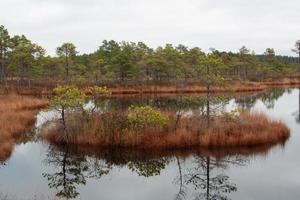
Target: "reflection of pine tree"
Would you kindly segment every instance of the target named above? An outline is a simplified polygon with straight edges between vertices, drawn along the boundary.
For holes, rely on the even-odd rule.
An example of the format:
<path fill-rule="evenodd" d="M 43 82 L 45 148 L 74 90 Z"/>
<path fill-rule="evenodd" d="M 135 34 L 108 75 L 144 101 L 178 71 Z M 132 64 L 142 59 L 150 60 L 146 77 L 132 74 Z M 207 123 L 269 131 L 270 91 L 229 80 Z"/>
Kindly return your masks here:
<path fill-rule="evenodd" d="M 276 101 L 284 94 L 285 90 L 286 89 L 281 89 L 275 88 L 277 89 L 272 89 L 263 93 L 260 95 L 260 99 L 265 105 L 268 109 L 270 109 L 274 108 L 275 104 Z"/>
<path fill-rule="evenodd" d="M 53 173 L 43 173 L 43 176 L 47 178 L 49 187 L 51 188 L 55 188 L 57 191 L 56 195 L 61 198 L 71 199 L 76 198 L 79 194 L 77 190 L 77 186 L 86 184 L 86 178 L 89 177 L 98 178 L 102 176 L 107 174 L 110 170 L 110 166 L 108 166 L 104 163 L 97 159 L 87 158 L 83 155 L 77 154 L 71 154 L 68 148 L 62 149 L 56 149 L 50 147 L 45 161 L 47 165 L 54 166 L 57 171 Z"/>
<path fill-rule="evenodd" d="M 185 199 L 186 195 L 186 188 L 183 181 L 184 181 L 183 179 L 182 168 L 180 160 L 176 155 L 176 159 L 179 173 L 179 181 L 178 179 L 179 185 L 180 185 L 179 190 L 175 198 L 175 200 L 180 200 Z"/>
<path fill-rule="evenodd" d="M 162 169 L 164 169 L 168 163 L 168 160 L 163 158 L 159 159 L 154 159 L 142 161 L 132 161 L 128 162 L 128 168 L 135 172 L 140 176 L 148 177 L 155 176 L 159 175 Z"/>
<path fill-rule="evenodd" d="M 297 90 L 299 90 L 298 101 L 298 112 L 296 117 L 296 121 L 299 125 L 300 121 L 300 89 Z"/>
<path fill-rule="evenodd" d="M 87 177 L 90 178 L 95 178 L 99 179 L 103 176 L 109 174 L 112 168 L 113 167 L 104 160 L 100 159 L 99 159 L 95 157 L 89 157 L 87 158 L 88 166 Z"/>
<path fill-rule="evenodd" d="M 208 199 L 206 200 L 215 199 L 213 200 L 221 199 L 219 200 L 227 199 L 226 195 L 223 193 L 229 193 L 237 190 L 236 186 L 228 181 L 229 177 L 228 176 L 223 174 L 219 174 L 214 176 L 212 172 L 216 165 L 215 161 L 209 157 L 205 157 L 207 158 L 197 158 L 198 165 L 195 169 L 194 173 L 189 174 L 186 178 L 187 178 L 186 184 L 193 184 L 195 190 L 205 190 L 199 192 L 195 199 Z"/>
<path fill-rule="evenodd" d="M 230 165 L 242 165 L 247 161 L 239 157 L 230 157 L 222 159 L 218 159 L 208 156 L 204 157 L 200 156 L 194 156 L 194 164 L 192 168 L 188 169 L 187 173 L 183 175 L 179 159 L 178 158 L 179 174 L 179 179 L 180 187 L 179 192 L 176 197 L 176 199 L 185 199 L 187 192 L 187 186 L 193 186 L 196 192 L 194 193 L 195 199 L 220 200 L 225 200 L 229 199 L 227 196 L 228 193 L 235 192 L 237 189 L 236 185 L 229 181 L 229 176 L 222 174 L 215 174 L 215 169 L 220 168 L 226 168 Z"/>
<path fill-rule="evenodd" d="M 77 151 L 73 151 L 68 148 L 61 148 L 49 147 L 47 155 L 46 164 L 54 167 L 56 171 L 49 173 L 43 173 L 43 177 L 47 178 L 49 187 L 57 190 L 56 195 L 60 198 L 72 199 L 78 197 L 79 193 L 77 190 L 78 185 L 86 185 L 86 178 L 94 178 L 98 179 L 105 175 L 109 174 L 113 166 L 127 166 L 131 170 L 140 176 L 149 177 L 159 175 L 162 169 L 163 169 L 168 165 L 169 161 L 167 158 L 139 159 L 134 159 L 133 155 L 125 153 L 121 151 L 109 151 L 104 157 L 88 156 Z"/>
<path fill-rule="evenodd" d="M 253 95 L 243 96 L 235 98 L 235 102 L 240 106 L 242 110 L 248 110 L 252 108 L 255 104 L 257 100 L 261 100 L 265 105 L 268 109 L 274 108 L 275 104 L 276 101 L 283 95 L 286 90 L 285 89 L 281 89 L 275 88 L 277 89 L 273 89 L 258 93 L 257 93 Z"/>
<path fill-rule="evenodd" d="M 246 110 L 250 110 L 255 104 L 257 99 L 257 96 L 253 96 L 249 95 L 251 96 L 242 96 L 235 99 L 235 103 L 244 111 Z"/>
<path fill-rule="evenodd" d="M 49 182 L 48 184 L 50 188 L 54 188 L 58 191 L 56 195 L 59 197 L 63 197 L 67 199 L 76 198 L 79 194 L 76 189 L 76 185 L 85 184 L 86 182 L 83 172 L 87 171 L 87 167 L 84 162 L 84 157 L 78 157 L 70 156 L 68 149 L 65 149 L 65 151 L 49 151 L 47 157 L 47 164 L 55 166 L 58 171 L 52 174 L 48 173 L 44 173 L 43 176 L 47 178 Z"/>

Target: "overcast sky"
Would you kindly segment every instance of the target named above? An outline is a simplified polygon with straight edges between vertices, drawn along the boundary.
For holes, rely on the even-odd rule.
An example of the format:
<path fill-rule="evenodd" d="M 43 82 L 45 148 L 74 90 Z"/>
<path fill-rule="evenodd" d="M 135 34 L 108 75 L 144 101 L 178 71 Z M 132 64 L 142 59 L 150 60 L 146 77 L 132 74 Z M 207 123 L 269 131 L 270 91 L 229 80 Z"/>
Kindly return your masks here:
<path fill-rule="evenodd" d="M 265 48 L 270 47 L 274 48 L 277 54 L 288 55 L 295 55 L 290 51 L 296 40 L 300 39 L 300 0 L 294 0 L 166 0 L 0 0 L 0 24 L 4 25 L 12 35 L 19 34 L 25 34 L 28 38 L 44 47 L 48 54 L 54 54 L 56 47 L 64 42 L 73 42 L 81 53 L 87 53 L 95 51 L 104 39 L 122 41 L 142 41 L 152 47 L 162 46 L 166 43 L 171 43 L 176 45 L 180 43 L 190 47 L 197 46 L 206 51 L 211 47 L 221 50 L 237 51 L 243 44 L 258 54 L 264 52 Z"/>

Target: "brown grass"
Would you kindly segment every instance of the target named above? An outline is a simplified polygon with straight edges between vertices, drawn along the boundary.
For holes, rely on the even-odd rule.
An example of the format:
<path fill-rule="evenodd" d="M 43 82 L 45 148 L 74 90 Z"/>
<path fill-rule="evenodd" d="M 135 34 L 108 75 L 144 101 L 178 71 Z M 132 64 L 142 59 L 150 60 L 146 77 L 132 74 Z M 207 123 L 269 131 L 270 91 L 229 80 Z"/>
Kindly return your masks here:
<path fill-rule="evenodd" d="M 251 146 L 267 144 L 274 144 L 279 143 L 285 140 L 289 137 L 289 130 L 286 125 L 279 121 L 270 120 L 264 115 L 260 113 L 244 113 L 240 115 L 238 120 L 231 120 L 215 119 L 211 128 L 200 131 L 200 134 L 195 133 L 196 131 L 192 123 L 198 123 L 189 121 L 185 122 L 185 128 L 181 128 L 178 132 L 178 137 L 173 137 L 169 134 L 166 140 L 157 141 L 159 147 L 165 143 L 169 143 L 173 146 L 179 146 L 183 144 L 185 146 L 189 146 L 192 144 L 196 146 L 207 147 L 226 147 L 247 146 Z"/>
<path fill-rule="evenodd" d="M 1 163 L 1 162 L 6 160 L 9 156 L 10 158 L 11 152 L 12 154 L 13 145 L 12 141 L 6 141 L 8 142 L 4 142 L 0 143 L 0 165 Z"/>
<path fill-rule="evenodd" d="M 126 87 L 121 85 L 112 87 L 110 89 L 113 95 L 138 94 L 168 94 L 185 93 L 189 94 L 190 93 L 207 93 L 207 87 L 196 82 L 188 83 L 188 82 L 180 85 L 172 84 L 162 84 L 157 86 L 153 85 L 146 85 L 140 84 L 132 86 Z M 282 79 L 258 82 L 250 81 L 229 81 L 225 83 L 220 86 L 216 86 L 212 87 L 210 92 L 214 93 L 218 93 L 231 91 L 236 92 L 248 92 L 261 91 L 272 88 L 276 87 L 299 86 L 300 82 L 298 78 L 286 78 Z"/>
<path fill-rule="evenodd" d="M 206 86 L 197 84 L 187 84 L 184 86 L 178 87 L 175 85 L 160 85 L 156 87 L 155 85 L 145 86 L 135 87 L 125 88 L 121 86 L 116 88 L 110 88 L 112 92 L 113 95 L 128 94 L 154 94 L 152 93 L 161 94 L 166 94 L 187 93 L 185 94 L 192 93 L 204 93 L 208 92 Z M 229 91 L 240 92 L 261 91 L 269 88 L 269 87 L 263 84 L 253 83 L 242 84 L 240 83 L 236 83 L 232 84 L 232 83 L 225 86 L 217 86 L 211 87 L 211 91 L 210 92 L 214 93 L 227 92 Z"/>
<path fill-rule="evenodd" d="M 0 95 L 0 160 L 4 160 L 11 153 L 14 141 L 21 136 L 21 134 L 25 131 L 35 123 L 35 116 L 38 109 L 44 107 L 48 104 L 47 100 L 42 99 L 38 99 L 31 97 L 27 97 L 16 95 Z"/>
<path fill-rule="evenodd" d="M 108 124 L 105 124 L 103 119 L 97 117 L 88 122 L 84 122 L 84 120 L 79 120 L 73 119 L 69 121 L 70 130 L 77 130 L 72 132 L 71 136 L 67 137 L 63 142 L 71 145 L 84 146 L 113 147 L 121 147 L 143 149 L 174 149 L 199 147 L 212 148 L 227 147 L 225 148 L 245 146 L 246 147 L 258 145 L 275 144 L 285 141 L 289 136 L 289 129 L 282 122 L 271 120 L 262 114 L 256 113 L 244 113 L 239 116 L 239 119 L 231 120 L 225 120 L 222 118 L 213 119 L 212 124 L 210 128 L 206 128 L 206 123 L 202 124 L 198 118 L 183 118 L 178 128 L 174 131 L 174 124 L 175 120 L 171 118 L 169 124 L 164 128 L 150 128 L 140 132 L 130 131 L 132 130 L 121 131 L 122 120 L 115 121 L 112 119 L 108 120 Z M 44 134 L 41 136 L 52 143 L 61 143 L 61 129 L 57 125 L 55 129 L 45 129 Z M 111 128 L 102 130 L 106 126 Z"/>
<path fill-rule="evenodd" d="M 198 82 L 185 82 L 161 83 L 157 85 L 153 84 L 147 84 L 144 82 L 138 82 L 130 84 L 125 83 L 119 84 L 115 83 L 108 86 L 108 87 L 112 92 L 113 95 L 155 94 L 160 94 L 197 93 L 206 93 L 207 91 L 206 86 Z M 281 78 L 283 79 L 278 79 L 259 81 L 228 81 L 220 86 L 211 87 L 211 92 L 214 93 L 226 92 L 230 91 L 237 92 L 248 92 L 261 91 L 272 88 L 277 87 L 283 87 L 300 86 L 300 82 L 299 78 Z M 52 95 L 52 90 L 57 84 L 53 83 L 49 85 L 45 84 L 35 85 L 31 88 L 25 87 L 18 87 L 13 85 L 9 86 L 9 91 L 14 91 L 19 94 L 26 95 L 38 95 L 47 96 Z M 79 87 L 85 87 L 90 84 L 86 84 L 84 85 L 79 85 Z M 0 87 L 0 94 L 5 92 Z"/>

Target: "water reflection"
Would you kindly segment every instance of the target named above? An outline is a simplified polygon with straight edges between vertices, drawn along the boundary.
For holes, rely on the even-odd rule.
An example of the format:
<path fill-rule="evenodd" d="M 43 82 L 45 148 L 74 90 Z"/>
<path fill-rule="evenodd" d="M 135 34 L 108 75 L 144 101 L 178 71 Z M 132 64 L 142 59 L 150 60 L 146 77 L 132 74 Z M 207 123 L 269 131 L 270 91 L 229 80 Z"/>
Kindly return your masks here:
<path fill-rule="evenodd" d="M 158 108 L 164 111 L 168 110 L 169 111 L 184 111 L 197 110 L 206 107 L 208 97 L 204 95 L 190 96 L 182 96 L 172 95 L 170 96 L 143 96 L 137 97 L 133 96 L 125 97 L 118 97 L 110 98 L 107 102 L 106 106 L 108 106 L 110 110 L 125 110 L 131 105 L 143 106 L 148 105 L 153 107 Z M 210 98 L 211 105 L 223 103 L 227 103 L 230 99 L 230 95 L 215 95 Z"/>
<path fill-rule="evenodd" d="M 299 88 L 298 101 L 298 111 L 296 113 L 296 117 L 295 118 L 297 123 L 300 124 L 300 90 Z"/>
<path fill-rule="evenodd" d="M 63 148 L 58 148 L 53 146 L 49 146 L 47 154 L 47 159 L 43 162 L 47 165 L 51 165 L 54 166 L 54 172 L 46 172 L 42 174 L 48 181 L 48 187 L 56 189 L 56 196 L 59 197 L 69 199 L 76 198 L 79 194 L 77 187 L 81 185 L 86 185 L 86 178 L 93 178 L 98 179 L 103 176 L 108 174 L 112 167 L 109 163 L 103 161 L 96 158 L 92 158 L 88 157 L 83 154 L 72 152 L 71 148 L 67 147 Z"/>
<path fill-rule="evenodd" d="M 56 171 L 52 173 L 44 173 L 43 176 L 47 178 L 49 187 L 51 188 L 55 188 L 57 191 L 56 195 L 59 197 L 64 197 L 68 199 L 77 197 L 79 194 L 76 189 L 76 185 L 80 185 L 81 184 L 85 185 L 86 182 L 85 177 L 83 174 L 87 169 L 88 166 L 85 161 L 84 157 L 78 156 L 70 156 L 67 148 L 63 151 L 55 151 L 49 150 L 47 157 L 47 164 L 55 166 Z"/>
<path fill-rule="evenodd" d="M 169 188 L 164 194 L 171 196 L 175 199 L 243 199 L 244 195 L 255 199 L 251 192 L 255 191 L 261 199 L 274 199 L 272 194 L 264 195 L 259 184 L 252 179 L 260 179 L 255 175 L 266 172 L 269 176 L 265 176 L 264 184 L 274 182 L 266 180 L 283 173 L 281 184 L 277 182 L 275 186 L 271 184 L 270 188 L 276 190 L 282 186 L 298 186 L 295 174 L 296 168 L 299 164 L 296 153 L 299 149 L 297 134 L 292 134 L 293 140 L 285 150 L 286 154 L 282 155 L 278 150 L 268 156 L 268 162 L 261 162 L 258 155 L 267 156 L 271 149 L 278 148 L 271 146 L 261 146 L 254 148 L 224 149 L 189 149 L 184 151 L 150 152 L 136 151 L 121 149 L 106 150 L 96 149 L 76 149 L 68 147 L 46 146 L 41 148 L 43 163 L 42 167 L 38 154 L 27 150 L 33 145 L 28 141 L 36 141 L 34 129 L 17 142 L 17 146 L 22 146 L 22 149 L 7 156 L 3 159 L 8 165 L 4 167 L 0 161 L 1 182 L 0 179 L 1 192 L 7 193 L 12 188 L 11 193 L 15 194 L 16 199 L 22 199 L 24 194 L 30 195 L 34 193 L 33 189 L 27 186 L 29 182 L 42 191 L 36 190 L 38 195 L 45 193 L 52 195 L 52 191 L 60 199 L 98 199 L 102 197 L 114 197 L 115 188 L 109 189 L 108 180 L 116 184 L 120 179 L 133 187 L 137 187 L 141 191 L 133 191 L 139 194 L 147 193 L 150 199 L 166 199 L 163 195 L 157 198 L 153 198 L 141 185 L 140 179 L 155 185 Z M 263 92 L 231 96 L 220 96 L 212 95 L 209 101 L 210 114 L 214 114 L 213 110 L 223 110 L 229 103 L 233 107 L 239 107 L 245 110 L 253 108 L 259 102 L 264 104 L 269 115 L 281 116 L 294 132 L 298 131 L 295 120 L 299 123 L 300 113 L 294 111 L 300 109 L 300 92 L 293 89 L 293 95 L 289 97 L 290 89 L 274 89 Z M 116 110 L 126 110 L 129 105 L 151 105 L 166 111 L 172 111 L 178 119 L 185 115 L 194 115 L 205 116 L 207 112 L 207 98 L 200 95 L 195 96 L 184 96 L 118 97 L 114 97 L 98 104 L 99 109 Z M 251 168 L 240 171 L 251 174 L 246 177 L 234 177 L 238 170 L 251 164 Z M 126 176 L 116 173 L 117 169 L 123 173 L 127 170 L 133 174 Z M 298 195 L 297 190 L 290 187 L 291 194 Z M 250 195 L 245 193 L 245 187 L 248 193 L 249 185 L 256 189 L 249 190 Z M 103 187 L 104 193 L 100 193 L 95 187 Z M 17 172 L 26 170 L 28 177 Z M 122 191 L 121 194 L 127 197 L 132 195 Z M 281 100 L 278 105 L 278 100 L 283 94 L 287 94 Z M 291 102 L 297 102 L 297 105 L 290 106 Z M 153 193 L 157 193 L 157 188 L 152 188 Z M 88 184 L 92 180 L 95 188 Z M 269 165 L 261 168 L 260 163 Z M 20 181 L 19 176 L 25 179 Z M 6 161 L 11 156 L 12 160 Z M 138 181 L 133 176 L 139 177 Z M 17 188 L 15 192 L 13 190 L 15 186 Z M 88 194 L 94 192 L 94 196 Z M 16 177 L 12 176 L 17 173 Z"/>
<path fill-rule="evenodd" d="M 268 109 L 270 109 L 274 108 L 275 103 L 285 92 L 289 93 L 293 90 L 289 89 L 285 89 L 275 88 L 263 92 L 255 93 L 251 95 L 245 95 L 238 97 L 235 98 L 235 101 L 238 106 L 243 110 L 248 110 L 252 108 L 258 100 L 261 100 L 265 105 Z"/>
<path fill-rule="evenodd" d="M 229 175 L 216 173 L 214 170 L 216 168 L 226 168 L 229 161 L 231 165 L 246 162 L 246 159 L 239 159 L 235 160 L 235 158 L 228 158 L 228 162 L 227 159 L 217 160 L 212 157 L 207 156 L 207 157 L 198 156 L 194 156 L 193 161 L 194 162 L 192 166 L 185 175 L 180 175 L 180 189 L 176 199 L 184 199 L 186 192 L 183 188 L 188 188 L 183 186 L 183 184 L 187 185 L 191 185 L 194 190 L 194 199 L 213 199 L 211 200 L 218 199 L 222 200 L 229 198 L 225 195 L 228 193 L 237 191 L 237 186 L 229 180 Z"/>
<path fill-rule="evenodd" d="M 155 151 L 149 152 L 120 149 L 101 150 L 93 148 L 81 148 L 67 147 L 49 146 L 44 163 L 50 169 L 55 169 L 43 173 L 43 177 L 47 179 L 49 188 L 55 189 L 57 198 L 73 199 L 81 196 L 77 189 L 86 185 L 87 179 L 100 179 L 105 176 L 110 176 L 111 171 L 116 168 L 126 168 L 139 176 L 146 178 L 157 176 L 171 164 L 175 163 L 178 167 L 178 171 L 174 179 L 173 183 L 179 187 L 177 194 L 174 194 L 174 199 L 203 199 L 218 200 L 231 199 L 226 195 L 237 191 L 238 186 L 231 181 L 225 170 L 234 166 L 246 166 L 249 162 L 250 157 L 258 154 L 265 155 L 273 146 L 265 146 L 246 148 L 239 148 L 216 150 L 218 149 L 198 149 L 182 151 Z"/>
<path fill-rule="evenodd" d="M 238 187 L 235 183 L 231 181 L 229 176 L 228 176 L 225 171 L 233 167 L 244 167 L 250 164 L 250 159 L 254 156 L 267 156 L 268 152 L 272 149 L 272 146 L 266 145 L 261 146 L 248 148 L 247 147 L 241 148 L 235 148 L 219 150 L 218 149 L 210 150 L 206 149 L 199 152 L 193 153 L 192 158 L 190 158 L 191 162 L 185 170 L 183 169 L 182 164 L 183 160 L 176 157 L 178 169 L 178 176 L 175 182 L 179 187 L 179 189 L 175 199 L 193 199 L 198 200 L 202 199 L 211 200 L 225 200 L 230 199 L 229 194 L 237 191 Z M 279 145 L 282 149 L 284 147 L 284 143 Z"/>
<path fill-rule="evenodd" d="M 191 95 L 187 96 L 183 95 L 156 96 L 137 96 L 113 97 L 105 102 L 98 106 L 104 108 L 111 110 L 125 110 L 131 105 L 140 105 L 138 106 L 148 105 L 165 110 L 188 111 L 192 110 L 196 110 L 207 107 L 207 99 L 211 105 L 226 105 L 232 98 L 238 106 L 244 110 L 248 110 L 252 108 L 258 100 L 262 101 L 268 109 L 274 108 L 275 102 L 285 93 L 290 94 L 292 91 L 292 89 L 288 89 L 274 88 L 261 92 L 238 94 L 234 95 L 226 94 L 211 94 L 208 98 L 207 95 Z"/>

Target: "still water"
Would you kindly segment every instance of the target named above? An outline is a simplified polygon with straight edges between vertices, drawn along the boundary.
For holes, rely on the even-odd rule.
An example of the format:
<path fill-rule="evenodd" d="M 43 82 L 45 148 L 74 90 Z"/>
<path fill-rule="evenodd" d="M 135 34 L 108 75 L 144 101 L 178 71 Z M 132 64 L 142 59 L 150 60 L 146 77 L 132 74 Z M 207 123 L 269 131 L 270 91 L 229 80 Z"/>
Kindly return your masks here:
<path fill-rule="evenodd" d="M 269 91 L 230 97 L 224 104 L 225 109 L 232 109 L 236 107 L 266 113 L 269 117 L 282 120 L 291 129 L 291 136 L 285 143 L 273 146 L 262 146 L 255 148 L 208 150 L 191 150 L 171 152 L 149 152 L 131 151 L 119 149 L 104 150 L 94 149 L 73 149 L 65 147 L 56 147 L 43 143 L 34 137 L 40 125 L 47 119 L 56 114 L 52 112 L 41 112 L 38 116 L 36 130 L 32 132 L 30 139 L 19 141 L 9 159 L 0 165 L 0 199 L 6 196 L 10 199 L 73 199 L 94 200 L 98 199 L 113 200 L 121 199 L 132 200 L 146 199 L 150 200 L 183 199 L 214 199 L 219 200 L 228 199 L 249 200 L 300 199 L 300 130 L 299 107 L 299 89 L 273 89 Z M 174 109 L 179 112 L 182 110 L 187 113 L 197 110 L 202 106 L 192 102 L 184 103 L 182 96 L 170 97 L 133 97 L 113 98 L 104 103 L 103 109 L 126 109 L 129 105 L 136 104 L 140 105 L 149 104 L 164 109 Z"/>

